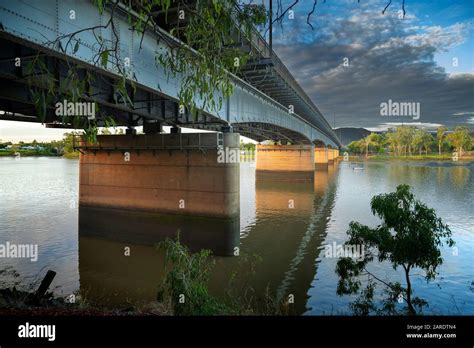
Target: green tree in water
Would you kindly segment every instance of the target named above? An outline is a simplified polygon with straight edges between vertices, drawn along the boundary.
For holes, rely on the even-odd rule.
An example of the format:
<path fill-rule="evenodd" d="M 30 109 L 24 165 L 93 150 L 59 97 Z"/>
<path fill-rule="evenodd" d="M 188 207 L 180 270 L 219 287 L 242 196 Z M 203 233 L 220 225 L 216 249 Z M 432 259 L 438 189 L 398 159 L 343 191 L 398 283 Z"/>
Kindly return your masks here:
<path fill-rule="evenodd" d="M 346 257 L 339 260 L 335 269 L 339 277 L 337 289 L 338 295 L 351 294 L 358 294 L 359 298 L 350 305 L 355 314 L 365 315 L 375 312 L 379 314 L 400 314 L 396 309 L 396 302 L 406 303 L 406 313 L 413 315 L 420 313 L 423 307 L 428 305 L 426 301 L 418 297 L 413 297 L 413 292 L 410 273 L 415 267 L 424 272 L 424 278 L 428 281 L 435 279 L 437 273 L 437 269 L 443 262 L 440 249 L 444 241 L 450 247 L 454 245 L 449 227 L 437 216 L 434 210 L 415 198 L 408 185 L 399 185 L 395 192 L 374 196 L 371 201 L 371 212 L 381 219 L 381 224 L 374 228 L 352 221 L 347 232 L 349 238 L 344 244 L 348 246 L 359 245 L 364 248 L 363 260 Z M 389 262 L 395 270 L 401 267 L 404 272 L 405 287 L 399 282 L 391 282 L 375 275 L 367 266 L 375 260 Z M 373 303 L 374 291 L 378 283 L 383 285 L 386 296 L 380 309 Z M 368 279 L 364 288 L 361 279 Z"/>

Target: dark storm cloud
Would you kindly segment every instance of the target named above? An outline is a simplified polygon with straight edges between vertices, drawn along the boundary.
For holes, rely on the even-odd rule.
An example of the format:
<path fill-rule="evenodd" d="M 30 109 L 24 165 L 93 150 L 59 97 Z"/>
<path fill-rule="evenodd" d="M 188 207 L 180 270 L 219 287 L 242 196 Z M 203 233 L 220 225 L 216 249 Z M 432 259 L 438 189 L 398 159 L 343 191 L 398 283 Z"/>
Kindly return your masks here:
<path fill-rule="evenodd" d="M 382 16 L 377 11 L 351 13 L 345 18 L 326 18 L 319 20 L 315 33 L 299 21 L 292 26 L 287 25 L 285 36 L 280 36 L 275 45 L 276 51 L 305 90 L 316 103 L 325 116 L 330 120 L 336 115 L 337 126 L 380 127 L 388 123 L 399 122 L 416 122 L 425 126 L 443 124 L 450 126 L 466 124 L 472 128 L 474 124 L 474 74 L 470 73 L 451 75 L 437 65 L 434 59 L 435 52 L 445 51 L 463 42 L 466 36 L 472 33 L 472 22 L 460 23 L 445 28 L 437 27 L 420 26 L 416 18 L 409 17 L 402 21 L 395 16 Z M 401 102 L 413 102 L 420 103 L 421 113 L 420 120 L 414 121 L 408 117 L 380 117 L 380 104 L 389 100 Z M 344 58 L 349 58 L 349 66 L 343 66 Z"/>

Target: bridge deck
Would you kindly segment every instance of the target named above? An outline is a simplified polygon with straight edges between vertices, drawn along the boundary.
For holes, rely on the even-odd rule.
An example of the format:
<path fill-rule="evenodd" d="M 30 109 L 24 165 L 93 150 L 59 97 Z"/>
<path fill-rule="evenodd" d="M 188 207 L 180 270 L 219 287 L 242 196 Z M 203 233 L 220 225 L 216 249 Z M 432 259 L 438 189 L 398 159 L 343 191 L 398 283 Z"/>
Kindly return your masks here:
<path fill-rule="evenodd" d="M 136 77 L 137 87 L 132 106 L 114 102 L 114 86 L 120 77 L 110 64 L 105 70 L 92 60 L 97 54 L 97 41 L 91 31 L 85 31 L 79 34 L 77 51 L 64 52 L 57 46 L 48 46 L 47 42 L 80 29 L 106 22 L 111 15 L 106 11 L 101 15 L 92 2 L 67 0 L 59 2 L 52 1 L 24 0 L 20 2 L 0 0 L 0 37 L 2 48 L 0 55 L 0 109 L 16 114 L 0 115 L 0 119 L 31 120 L 41 121 L 37 118 L 26 118 L 36 115 L 28 85 L 25 64 L 40 51 L 44 54 L 41 58 L 44 63 L 56 76 L 60 85 L 68 71 L 68 64 L 77 64 L 83 67 L 83 75 L 88 71 L 98 77 L 91 88 L 91 96 L 83 99 L 97 102 L 103 114 L 113 114 L 120 124 L 140 125 L 145 120 L 158 120 L 164 124 L 206 129 L 217 130 L 223 125 L 229 124 L 242 134 L 259 141 L 267 139 L 289 141 L 294 143 L 309 144 L 317 140 L 332 146 L 339 146 L 340 142 L 320 113 L 309 105 L 303 90 L 296 90 L 296 96 L 305 103 L 295 103 L 295 113 L 291 113 L 288 108 L 257 85 L 253 85 L 233 75 L 234 93 L 217 112 L 205 107 L 198 119 L 192 119 L 189 114 L 179 115 L 178 110 L 178 94 L 182 76 L 170 77 L 161 65 L 155 64 L 155 51 L 169 49 L 163 42 L 157 42 L 157 33 L 147 30 L 140 47 L 138 36 L 129 29 L 124 8 L 118 21 L 120 57 L 131 59 L 130 76 Z M 46 123 L 55 120 L 54 109 L 49 105 Z M 24 63 L 20 68 L 14 65 L 15 57 L 20 57 Z M 76 19 L 70 19 L 69 12 L 73 7 L 78 15 Z M 103 30 L 102 37 L 112 36 L 111 31 Z M 280 65 L 276 70 L 280 75 L 284 66 Z M 309 111 L 305 113 L 301 105 L 305 106 Z M 197 96 L 197 105 L 203 105 Z"/>

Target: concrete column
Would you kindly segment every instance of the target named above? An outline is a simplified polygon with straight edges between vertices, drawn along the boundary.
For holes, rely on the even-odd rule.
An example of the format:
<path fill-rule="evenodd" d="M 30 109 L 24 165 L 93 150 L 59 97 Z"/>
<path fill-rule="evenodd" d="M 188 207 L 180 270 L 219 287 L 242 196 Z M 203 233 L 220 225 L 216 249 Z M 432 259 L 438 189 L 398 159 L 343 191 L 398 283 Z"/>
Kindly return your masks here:
<path fill-rule="evenodd" d="M 316 170 L 318 168 L 326 168 L 328 163 L 328 149 L 324 147 L 322 148 L 315 148 L 314 154 L 315 166 Z"/>
<path fill-rule="evenodd" d="M 334 163 L 335 154 L 335 150 L 331 148 L 328 148 L 328 163 Z"/>
<path fill-rule="evenodd" d="M 82 144 L 80 160 L 80 208 L 108 208 L 168 215 L 166 219 L 160 218 L 158 222 L 149 224 L 155 226 L 155 238 L 151 242 L 157 242 L 165 237 L 172 236 L 180 229 L 182 239 L 190 241 L 192 249 L 217 247 L 219 254 L 231 254 L 236 238 L 232 233 L 218 234 L 226 228 L 216 228 L 216 221 L 235 226 L 235 220 L 239 220 L 240 208 L 240 200 L 239 135 L 231 133 L 191 133 L 185 134 L 124 135 L 108 135 L 98 136 L 98 144 Z M 121 232 L 121 240 L 126 240 L 128 235 L 141 232 L 132 230 Z M 94 220 L 105 214 L 93 214 L 89 212 L 88 216 L 94 215 Z M 157 229 L 161 226 L 166 226 L 166 232 L 162 233 Z M 202 226 L 208 226 L 212 226 L 213 234 Z M 207 232 L 196 232 L 196 225 Z"/>
<path fill-rule="evenodd" d="M 314 151 L 312 145 L 257 145 L 257 149 L 256 170 L 261 171 L 297 172 L 312 172 L 314 169 Z"/>

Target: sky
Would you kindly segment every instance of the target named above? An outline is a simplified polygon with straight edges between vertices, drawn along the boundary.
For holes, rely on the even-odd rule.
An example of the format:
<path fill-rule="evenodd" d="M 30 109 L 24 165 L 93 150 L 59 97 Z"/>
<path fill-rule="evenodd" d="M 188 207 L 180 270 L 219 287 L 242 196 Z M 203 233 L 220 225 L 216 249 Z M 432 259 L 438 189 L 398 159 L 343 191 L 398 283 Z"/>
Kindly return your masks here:
<path fill-rule="evenodd" d="M 306 23 L 306 18 L 312 7 L 313 0 L 301 0 L 294 8 L 293 18 L 288 14 L 280 27 L 276 26 L 273 32 L 274 50 L 330 123 L 336 127 L 363 127 L 372 130 L 384 130 L 399 124 L 413 124 L 420 128 L 431 129 L 444 125 L 451 129 L 459 124 L 474 129 L 474 0 L 447 0 L 425 1 L 405 0 L 406 18 L 400 18 L 401 0 L 393 0 L 385 15 L 381 13 L 388 0 L 335 0 L 319 1 L 311 20 L 314 30 Z M 45 141 L 62 138 L 64 129 L 46 129 L 43 125 L 8 121 L 0 121 L 0 140 Z M 412 114 L 403 116 L 381 115 L 381 104 L 390 101 L 397 103 L 413 103 L 419 106 L 419 117 Z M 295 0 L 282 1 L 290 4 Z"/>
<path fill-rule="evenodd" d="M 383 130 L 398 124 L 412 124 L 429 130 L 443 124 L 451 128 L 459 124 L 474 129 L 474 0 L 405 1 L 406 17 L 399 18 L 402 1 L 393 0 L 385 15 L 381 13 L 388 1 L 382 0 L 338 0 L 318 1 L 315 12 L 311 19 L 314 30 L 306 23 L 307 13 L 311 11 L 313 1 L 302 1 L 294 7 L 294 19 L 287 16 L 280 27 L 273 30 L 274 49 L 306 92 L 312 99 L 329 122 L 337 127 L 363 127 L 373 130 Z M 400 103 L 418 103 L 420 111 L 418 118 L 413 113 L 403 116 L 381 115 L 381 104 L 390 101 Z"/>

